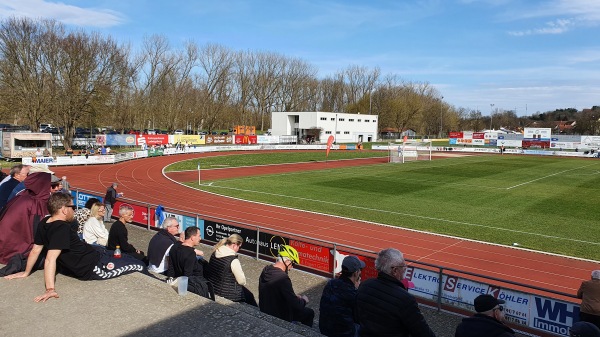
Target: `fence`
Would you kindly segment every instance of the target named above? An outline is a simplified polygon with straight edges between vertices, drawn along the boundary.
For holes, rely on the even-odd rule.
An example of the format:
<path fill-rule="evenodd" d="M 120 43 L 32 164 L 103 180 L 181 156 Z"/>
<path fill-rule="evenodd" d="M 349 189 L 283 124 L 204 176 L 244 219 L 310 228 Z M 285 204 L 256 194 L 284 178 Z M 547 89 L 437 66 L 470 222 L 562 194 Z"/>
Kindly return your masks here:
<path fill-rule="evenodd" d="M 579 319 L 579 306 L 573 301 L 574 295 L 445 267 L 407 259 L 409 265 L 405 278 L 415 284 L 409 291 L 423 302 L 445 310 L 464 313 L 473 312 L 473 301 L 479 294 L 491 294 L 506 301 L 505 308 L 505 317 L 515 327 L 532 335 L 551 336 L 568 336 L 570 326 Z M 363 279 L 376 277 L 375 260 L 376 252 L 301 235 L 283 232 L 279 230 L 218 218 L 205 216 L 201 214 L 177 209 L 170 209 L 162 213 L 164 217 L 172 216 L 178 219 L 181 232 L 192 225 L 200 228 L 203 243 L 213 244 L 234 233 L 241 235 L 245 239 L 241 253 L 265 260 L 274 260 L 281 244 L 288 244 L 296 248 L 301 258 L 301 269 L 319 275 L 333 277 L 340 269 L 343 258 L 348 255 L 355 255 L 367 264 L 362 273 Z M 113 208 L 117 215 L 120 205 L 129 204 L 134 208 L 133 222 L 138 225 L 145 226 L 148 230 L 161 228 L 161 219 L 157 219 L 156 212 L 157 205 L 135 200 L 121 198 Z M 89 198 L 103 199 L 97 192 L 81 189 L 76 189 L 72 192 L 78 207 L 83 207 Z"/>

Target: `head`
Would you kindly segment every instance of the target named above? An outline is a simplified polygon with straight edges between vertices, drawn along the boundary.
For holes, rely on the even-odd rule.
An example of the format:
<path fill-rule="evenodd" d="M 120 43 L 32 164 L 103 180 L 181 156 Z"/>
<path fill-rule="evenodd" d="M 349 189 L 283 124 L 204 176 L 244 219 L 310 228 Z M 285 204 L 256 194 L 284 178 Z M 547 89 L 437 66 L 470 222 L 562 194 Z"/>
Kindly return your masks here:
<path fill-rule="evenodd" d="M 498 299 L 493 296 L 488 294 L 479 295 L 479 296 L 475 298 L 474 303 L 475 311 L 479 314 L 487 315 L 496 319 L 499 321 L 504 321 L 504 308 L 502 305 L 506 302 Z"/>
<path fill-rule="evenodd" d="M 63 186 L 62 185 L 62 180 L 53 174 L 52 173 L 51 180 L 51 193 L 54 193 L 62 190 Z"/>
<path fill-rule="evenodd" d="M 122 205 L 119 209 L 119 220 L 124 223 L 128 223 L 132 221 L 133 217 L 134 211 L 132 207 L 128 205 Z"/>
<path fill-rule="evenodd" d="M 97 202 L 100 202 L 100 200 L 96 198 L 91 198 L 87 200 L 84 207 L 91 210 L 92 205 Z"/>
<path fill-rule="evenodd" d="M 185 235 L 184 237 L 186 242 L 190 243 L 192 246 L 196 246 L 200 243 L 201 239 L 200 231 L 198 227 L 192 226 L 194 227 L 188 227 L 185 231 Z"/>
<path fill-rule="evenodd" d="M 292 269 L 295 264 L 300 264 L 299 255 L 295 248 L 288 245 L 281 245 L 278 252 L 278 256 L 275 265 L 283 270 L 287 273 L 288 271 Z"/>
<path fill-rule="evenodd" d="M 400 281 L 404 278 L 404 274 L 407 268 L 407 266 L 402 253 L 398 250 L 393 248 L 389 248 L 383 250 L 378 253 L 378 256 L 375 261 L 375 267 L 378 272 L 385 273 L 395 278 Z"/>
<path fill-rule="evenodd" d="M 20 164 L 12 167 L 10 171 L 10 176 L 19 181 L 20 182 L 24 181 L 25 179 L 28 175 L 30 170 L 30 166 L 28 165 L 24 165 Z"/>
<path fill-rule="evenodd" d="M 64 181 L 68 180 L 67 179 L 67 177 L 66 176 L 62 176 L 61 180 L 62 179 Z"/>
<path fill-rule="evenodd" d="M 60 193 L 55 193 L 50 196 L 47 207 L 49 212 L 51 216 L 59 220 L 69 221 L 73 221 L 74 217 L 75 206 L 73 203 L 72 197 L 68 194 L 58 192 Z"/>
<path fill-rule="evenodd" d="M 361 276 L 361 270 L 365 267 L 365 263 L 357 258 L 356 256 L 346 256 L 342 262 L 342 266 L 341 277 L 346 277 L 350 279 L 355 282 L 359 281 Z"/>
<path fill-rule="evenodd" d="M 591 275 L 591 279 L 596 280 L 600 280 L 600 270 L 595 270 L 593 271 L 592 271 Z"/>
<path fill-rule="evenodd" d="M 163 228 L 172 235 L 176 235 L 179 233 L 179 229 L 180 227 L 179 223 L 175 217 L 166 217 L 162 224 L 162 228 Z"/>
<path fill-rule="evenodd" d="M 102 219 L 103 218 L 106 211 L 104 204 L 98 201 L 91 205 L 90 211 L 91 209 L 90 216 L 98 219 Z"/>
<path fill-rule="evenodd" d="M 600 337 L 600 329 L 592 323 L 583 321 L 580 321 L 573 324 L 569 331 L 569 337 Z"/>
<path fill-rule="evenodd" d="M 118 183 L 114 182 L 113 181 L 112 186 L 114 189 L 117 189 L 118 185 Z"/>

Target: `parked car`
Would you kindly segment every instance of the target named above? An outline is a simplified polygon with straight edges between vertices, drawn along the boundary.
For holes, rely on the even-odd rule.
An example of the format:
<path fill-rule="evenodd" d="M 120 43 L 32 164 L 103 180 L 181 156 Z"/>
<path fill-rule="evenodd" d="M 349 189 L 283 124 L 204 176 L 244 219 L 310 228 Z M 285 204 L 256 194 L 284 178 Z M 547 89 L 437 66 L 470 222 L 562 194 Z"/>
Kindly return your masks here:
<path fill-rule="evenodd" d="M 184 134 L 183 130 L 179 129 L 178 129 L 174 131 L 174 134 L 177 135 L 182 135 Z"/>

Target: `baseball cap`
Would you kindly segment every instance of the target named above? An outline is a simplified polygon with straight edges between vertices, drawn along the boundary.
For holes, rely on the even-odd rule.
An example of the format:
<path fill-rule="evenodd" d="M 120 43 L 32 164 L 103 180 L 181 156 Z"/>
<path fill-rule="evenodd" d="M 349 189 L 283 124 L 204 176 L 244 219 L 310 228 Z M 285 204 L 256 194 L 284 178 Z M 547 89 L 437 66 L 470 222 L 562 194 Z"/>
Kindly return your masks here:
<path fill-rule="evenodd" d="M 59 178 L 53 174 L 51 176 L 51 184 L 55 184 L 62 181 L 63 180 Z"/>
<path fill-rule="evenodd" d="M 31 174 L 36 173 L 43 172 L 47 173 L 54 174 L 54 172 L 50 170 L 49 170 L 48 166 L 44 165 L 32 165 L 31 164 L 29 173 Z"/>
<path fill-rule="evenodd" d="M 488 311 L 500 304 L 504 304 L 505 302 L 506 301 L 497 299 L 491 295 L 487 294 L 483 295 L 481 295 L 476 298 L 475 297 L 474 303 L 475 311 L 479 313 Z"/>
<path fill-rule="evenodd" d="M 574 323 L 570 330 L 570 337 L 600 337 L 600 329 L 592 323 L 581 321 Z"/>
<path fill-rule="evenodd" d="M 347 271 L 353 273 L 365 267 L 365 263 L 357 258 L 356 256 L 346 256 L 343 260 L 342 265 L 342 269 Z"/>

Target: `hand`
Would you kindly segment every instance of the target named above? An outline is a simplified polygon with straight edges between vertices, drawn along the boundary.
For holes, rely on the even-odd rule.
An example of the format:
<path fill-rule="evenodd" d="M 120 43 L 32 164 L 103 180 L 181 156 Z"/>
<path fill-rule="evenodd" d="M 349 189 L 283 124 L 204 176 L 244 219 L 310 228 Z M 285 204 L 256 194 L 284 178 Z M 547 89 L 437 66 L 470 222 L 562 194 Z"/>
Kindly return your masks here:
<path fill-rule="evenodd" d="M 307 296 L 305 295 L 299 295 L 298 297 L 304 300 L 307 305 L 309 302 L 309 300 Z"/>
<path fill-rule="evenodd" d="M 18 273 L 17 273 L 5 276 L 4 278 L 8 280 L 20 278 L 24 278 L 28 277 L 28 273 L 27 275 L 26 272 L 20 272 Z"/>
<path fill-rule="evenodd" d="M 204 252 L 197 249 L 195 249 L 196 256 L 204 256 Z"/>
<path fill-rule="evenodd" d="M 39 296 L 34 299 L 35 302 L 46 302 L 48 299 L 53 298 L 59 298 L 59 296 L 55 290 L 47 290 L 44 294 Z"/>

